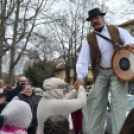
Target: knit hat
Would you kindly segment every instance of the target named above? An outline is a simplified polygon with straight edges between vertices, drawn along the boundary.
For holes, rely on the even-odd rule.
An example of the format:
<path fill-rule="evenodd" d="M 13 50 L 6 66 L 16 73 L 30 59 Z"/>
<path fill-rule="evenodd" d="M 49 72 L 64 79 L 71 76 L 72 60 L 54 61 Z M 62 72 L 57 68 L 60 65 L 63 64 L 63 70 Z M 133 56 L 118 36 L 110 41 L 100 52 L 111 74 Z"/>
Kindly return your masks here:
<path fill-rule="evenodd" d="M 31 109 L 30 107 L 26 102 L 22 101 L 13 101 L 9 103 L 8 104 L 4 109 L 1 114 L 2 115 L 5 117 L 5 125 L 11 127 L 27 128 L 30 124 L 32 117 Z"/>
<path fill-rule="evenodd" d="M 63 80 L 59 78 L 54 77 L 44 80 L 43 87 L 45 89 L 50 89 L 48 90 L 53 89 L 60 89 L 65 90 L 65 84 L 64 80 Z"/>
<path fill-rule="evenodd" d="M 41 88 L 36 88 L 35 91 L 34 91 L 36 96 L 38 96 L 42 97 L 43 96 L 43 92 Z"/>
<path fill-rule="evenodd" d="M 9 83 L 7 86 L 6 84 L 6 89 L 12 89 L 12 87 Z"/>

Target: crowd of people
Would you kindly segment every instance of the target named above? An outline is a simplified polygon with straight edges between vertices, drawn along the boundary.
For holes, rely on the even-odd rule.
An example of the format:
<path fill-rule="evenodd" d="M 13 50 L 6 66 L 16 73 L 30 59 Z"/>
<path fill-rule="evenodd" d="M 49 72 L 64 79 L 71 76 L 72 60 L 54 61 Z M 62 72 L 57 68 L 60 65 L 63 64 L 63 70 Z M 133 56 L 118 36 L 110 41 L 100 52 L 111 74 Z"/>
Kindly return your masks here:
<path fill-rule="evenodd" d="M 55 134 L 69 134 L 70 132 L 68 117 L 67 117 L 70 112 L 72 116 L 72 117 L 74 133 L 77 134 L 82 131 L 82 108 L 86 105 L 87 99 L 85 90 L 83 87 L 83 82 L 76 83 L 76 85 L 74 86 L 70 86 L 70 91 L 65 94 L 64 92 L 65 90 L 65 86 L 66 84 L 62 79 L 53 77 L 53 78 L 46 79 L 43 84 L 43 96 L 41 100 L 40 101 L 37 100 L 35 90 L 33 93 L 32 87 L 31 85 L 27 83 L 27 81 L 26 77 L 20 77 L 20 81 L 16 88 L 7 91 L 5 95 L 3 97 L 9 96 L 11 92 L 12 98 L 9 102 L 6 98 L 5 100 L 6 104 L 5 105 L 1 111 L 2 111 L 0 115 L 0 130 L 1 128 L 0 134 Z M 124 124 L 121 129 L 119 134 L 132 134 L 134 131 L 133 119 L 134 113 L 134 109 L 132 109 L 132 110 L 129 114 Z M 1 79 L 2 83 L 5 81 Z M 2 85 L 1 87 L 0 89 L 2 89 Z M 3 90 L 4 93 L 4 88 Z M 4 83 L 3 86 L 4 87 Z M 39 105 L 38 104 L 39 101 Z"/>
<path fill-rule="evenodd" d="M 112 25 L 105 25 L 105 21 L 104 17 L 107 13 L 102 13 L 99 8 L 94 8 L 88 12 L 88 18 L 85 20 L 90 21 L 92 27 L 95 30 L 87 35 L 87 40 L 83 43 L 76 66 L 77 78 L 75 85 L 70 87 L 70 92 L 66 89 L 68 86 L 62 79 L 53 77 L 44 80 L 43 85 L 43 94 L 39 94 L 34 90 L 32 90 L 32 86 L 28 82 L 26 77 L 20 77 L 18 83 L 17 87 L 12 89 L 8 84 L 7 88 L 4 88 L 4 80 L 0 78 L 0 130 L 1 128 L 0 134 L 65 134 L 70 134 L 69 128 L 68 115 L 71 114 L 73 123 L 73 128 L 76 134 L 80 134 L 81 130 L 85 134 L 104 134 L 104 123 L 106 119 L 107 106 L 108 100 L 108 94 L 109 88 L 111 91 L 111 113 L 112 127 L 111 134 L 134 134 L 134 127 L 133 123 L 134 117 L 134 109 L 132 109 L 126 119 L 127 95 L 127 82 L 122 81 L 116 77 L 111 67 L 111 61 L 113 54 L 116 50 L 120 48 L 119 46 L 113 44 L 109 41 L 111 39 L 117 43 L 121 45 L 126 44 L 125 47 L 134 48 L 134 38 L 125 30 L 116 26 Z M 93 81 L 93 85 L 91 89 L 87 98 L 85 90 L 83 86 L 84 85 L 83 78 L 88 74 L 88 68 L 90 61 L 92 66 Z M 100 34 L 95 35 L 98 31 Z M 107 37 L 109 40 L 106 40 Z"/>
<path fill-rule="evenodd" d="M 25 77 L 20 77 L 18 83 L 17 87 L 13 88 L 14 89 L 9 90 L 4 89 L 4 83 L 3 86 L 3 94 L 5 90 L 7 91 L 0 99 L 3 99 L 3 103 L 0 105 L 4 104 L 1 110 L 0 120 L 1 134 L 34 134 L 38 133 L 43 134 L 47 134 L 51 133 L 56 134 L 65 133 L 69 134 L 69 127 L 68 116 L 71 112 L 73 116 L 75 116 L 75 112 L 76 110 L 76 113 L 80 111 L 86 104 L 86 93 L 82 83 L 81 82 L 76 84 L 76 87 L 70 88 L 70 91 L 66 90 L 66 84 L 63 80 L 59 78 L 55 78 L 55 77 L 44 80 L 43 85 L 43 95 L 41 96 L 41 100 L 38 100 L 37 98 L 39 94 L 36 97 L 36 91 L 32 90 L 32 86 L 27 82 L 27 78 Z M 79 115 L 76 115 L 77 116 L 72 118 L 74 123 L 76 120 L 78 116 Z M 75 127 L 77 123 L 74 124 L 74 129 L 76 129 L 76 127 Z M 82 116 L 80 119 L 82 124 Z M 78 134 L 78 129 L 77 129 L 76 134 Z M 5 81 L 1 79 L 1 81 L 3 81 L 4 82 Z M 82 132 L 82 127 L 80 129 Z"/>

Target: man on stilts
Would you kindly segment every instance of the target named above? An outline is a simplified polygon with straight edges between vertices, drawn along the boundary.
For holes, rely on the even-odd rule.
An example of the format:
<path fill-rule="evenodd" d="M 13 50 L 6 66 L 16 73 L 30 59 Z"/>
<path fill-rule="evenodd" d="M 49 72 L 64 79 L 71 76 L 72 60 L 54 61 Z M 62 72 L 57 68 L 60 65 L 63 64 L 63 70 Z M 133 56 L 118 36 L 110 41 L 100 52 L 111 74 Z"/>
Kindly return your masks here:
<path fill-rule="evenodd" d="M 95 31 L 99 32 L 104 36 L 120 44 L 120 45 L 124 45 L 125 44 L 133 48 L 134 48 L 134 38 L 125 30 L 121 28 L 117 27 L 113 25 L 105 25 L 104 22 L 105 21 L 104 16 L 107 13 L 102 13 L 99 8 L 94 8 L 88 12 L 89 17 L 85 20 L 90 21 L 90 22 L 94 30 L 94 31 L 88 34 L 87 36 L 87 40 L 83 43 L 79 57 L 76 65 L 76 69 L 78 78 L 76 82 L 76 83 L 83 80 L 83 78 L 87 75 L 88 71 L 88 67 L 90 63 L 92 67 L 93 81 L 94 82 L 89 94 L 87 101 L 87 105 L 83 110 L 83 126 L 84 126 L 83 130 L 84 134 L 103 134 L 104 123 L 106 119 L 107 106 L 108 102 L 108 91 L 110 87 L 111 93 L 111 110 L 112 116 L 111 114 L 112 124 L 112 130 L 111 134 L 118 134 L 126 117 L 127 101 L 127 82 L 123 82 L 118 79 L 114 74 L 112 69 L 111 68 L 111 61 L 114 51 L 118 49 L 119 47 L 114 45 L 110 42 L 101 37 L 95 33 Z"/>

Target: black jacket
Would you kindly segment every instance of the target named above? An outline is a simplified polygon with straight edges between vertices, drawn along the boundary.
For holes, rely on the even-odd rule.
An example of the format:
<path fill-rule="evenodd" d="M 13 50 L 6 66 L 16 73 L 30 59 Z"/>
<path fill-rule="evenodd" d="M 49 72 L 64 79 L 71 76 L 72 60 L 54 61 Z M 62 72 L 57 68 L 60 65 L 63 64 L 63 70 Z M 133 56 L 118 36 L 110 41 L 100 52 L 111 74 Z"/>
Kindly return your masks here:
<path fill-rule="evenodd" d="M 37 127 L 38 123 L 37 122 L 37 111 L 38 101 L 36 97 L 37 96 L 31 95 L 30 97 L 25 95 L 25 94 L 22 93 L 18 95 L 19 100 L 25 101 L 26 102 L 30 105 L 32 113 L 32 117 L 33 115 L 32 120 L 30 126 L 31 127 Z"/>
<path fill-rule="evenodd" d="M 19 84 L 17 87 L 10 90 L 8 92 L 5 96 L 7 101 L 10 102 L 14 96 L 18 96 L 21 90 L 21 89 Z"/>
<path fill-rule="evenodd" d="M 17 85 L 17 87 L 10 90 L 8 92 L 5 96 L 6 97 L 6 101 L 10 102 L 13 98 L 13 97 L 18 96 L 21 91 L 22 90 L 20 85 Z M 33 95 L 35 96 L 35 93 L 33 91 L 32 94 Z"/>
<path fill-rule="evenodd" d="M 2 94 L 0 94 L 0 98 L 5 97 L 8 92 L 7 88 L 6 90 L 5 88 Z M 7 103 L 6 102 L 2 104 L 0 104 L 0 114 L 2 110 L 3 110 Z"/>

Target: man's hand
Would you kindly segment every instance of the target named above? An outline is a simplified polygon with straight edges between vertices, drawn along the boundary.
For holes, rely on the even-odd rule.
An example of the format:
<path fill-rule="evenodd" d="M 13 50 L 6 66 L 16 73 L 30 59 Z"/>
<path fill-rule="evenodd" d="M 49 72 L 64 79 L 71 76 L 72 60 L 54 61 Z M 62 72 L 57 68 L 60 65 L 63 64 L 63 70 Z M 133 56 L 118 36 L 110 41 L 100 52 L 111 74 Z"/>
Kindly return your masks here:
<path fill-rule="evenodd" d="M 132 43 L 130 43 L 128 44 L 125 45 L 130 47 L 133 48 L 134 48 L 134 44 Z"/>
<path fill-rule="evenodd" d="M 84 84 L 83 79 L 79 78 L 78 78 L 75 83 L 75 89 L 78 90 L 79 86 L 82 85 L 83 87 Z"/>
<path fill-rule="evenodd" d="M 0 104 L 3 104 L 5 102 L 6 98 L 5 97 L 1 97 L 3 98 L 0 98 Z"/>

